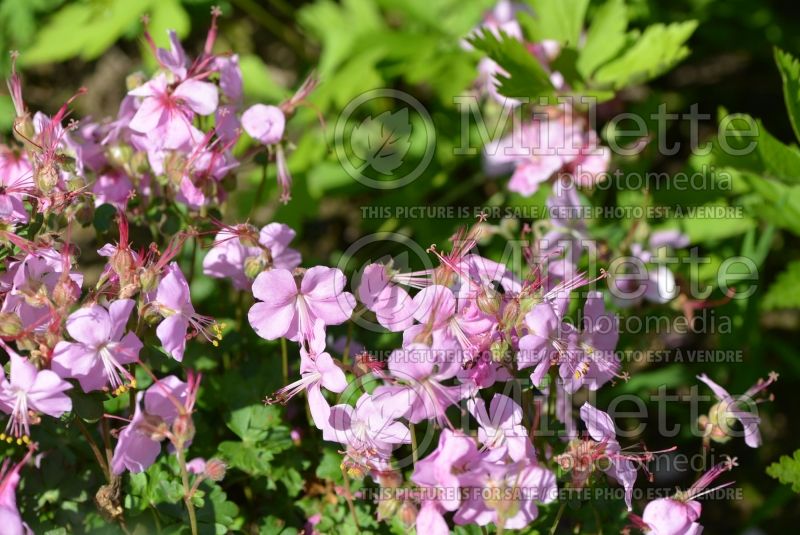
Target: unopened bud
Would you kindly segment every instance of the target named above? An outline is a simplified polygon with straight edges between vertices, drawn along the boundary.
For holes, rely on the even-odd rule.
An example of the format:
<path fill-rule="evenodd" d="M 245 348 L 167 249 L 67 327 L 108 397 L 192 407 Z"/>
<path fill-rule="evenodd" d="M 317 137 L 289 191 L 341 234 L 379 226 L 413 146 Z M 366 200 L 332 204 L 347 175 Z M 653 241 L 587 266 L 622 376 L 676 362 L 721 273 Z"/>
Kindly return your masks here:
<path fill-rule="evenodd" d="M 68 276 L 62 276 L 57 282 L 53 290 L 53 302 L 59 307 L 67 307 L 75 303 L 79 299 L 81 291 L 79 286 Z"/>
<path fill-rule="evenodd" d="M 173 435 L 177 438 L 178 441 L 184 444 L 188 443 L 194 438 L 195 428 L 191 416 L 187 414 L 179 414 L 173 423 L 172 428 Z"/>
<path fill-rule="evenodd" d="M 247 257 L 244 262 L 244 271 L 246 276 L 250 279 L 254 279 L 263 271 L 265 266 L 260 257 L 258 256 L 254 256 L 252 257 Z"/>
<path fill-rule="evenodd" d="M 397 512 L 399 508 L 400 504 L 399 500 L 393 498 L 388 499 L 383 499 L 378 503 L 377 512 L 377 520 L 382 521 L 393 518 Z"/>
<path fill-rule="evenodd" d="M 21 320 L 16 314 L 10 313 L 0 313 L 0 336 L 5 337 L 16 337 L 22 330 Z"/>
<path fill-rule="evenodd" d="M 503 297 L 502 294 L 493 288 L 486 286 L 481 289 L 476 301 L 479 309 L 486 314 L 493 316 L 497 314 L 501 307 Z"/>
<path fill-rule="evenodd" d="M 220 481 L 224 479 L 226 472 L 227 467 L 225 463 L 221 460 L 216 458 L 212 458 L 206 462 L 204 475 L 213 481 Z"/>
<path fill-rule="evenodd" d="M 38 188 L 44 193 L 48 193 L 58 184 L 58 172 L 52 162 L 47 162 L 36 170 L 35 175 L 35 181 Z"/>
<path fill-rule="evenodd" d="M 166 423 L 160 416 L 148 413 L 144 413 L 142 419 L 138 424 L 138 430 L 149 436 L 152 440 L 160 442 L 168 437 L 168 428 Z"/>
<path fill-rule="evenodd" d="M 411 501 L 405 500 L 400 508 L 400 518 L 404 525 L 409 528 L 414 525 L 415 525 L 418 512 L 417 508 Z"/>
<path fill-rule="evenodd" d="M 130 251 L 126 249 L 121 249 L 117 248 L 110 260 L 110 264 L 112 268 L 122 280 L 126 280 L 128 275 L 134 264 L 134 260 Z"/>
<path fill-rule="evenodd" d="M 147 303 L 140 309 L 140 313 L 143 319 L 150 325 L 154 325 L 159 322 L 163 318 L 158 309 L 158 308 L 151 303 Z"/>
<path fill-rule="evenodd" d="M 151 292 L 156 289 L 159 282 L 159 278 L 157 273 L 153 268 L 143 269 L 140 275 L 140 281 L 142 290 L 145 294 Z"/>

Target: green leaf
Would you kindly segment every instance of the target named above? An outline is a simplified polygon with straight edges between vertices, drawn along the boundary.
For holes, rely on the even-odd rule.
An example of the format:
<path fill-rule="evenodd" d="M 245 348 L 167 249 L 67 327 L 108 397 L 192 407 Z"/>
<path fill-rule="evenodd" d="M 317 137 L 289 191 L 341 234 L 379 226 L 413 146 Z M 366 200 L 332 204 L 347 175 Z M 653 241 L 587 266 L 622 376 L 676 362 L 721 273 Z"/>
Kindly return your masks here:
<path fill-rule="evenodd" d="M 759 121 L 758 123 L 759 128 L 758 151 L 761 157 L 767 175 L 778 179 L 788 183 L 800 183 L 800 150 L 795 146 L 789 146 L 784 144 L 770 134 Z"/>
<path fill-rule="evenodd" d="M 409 120 L 408 108 L 405 107 L 393 112 L 388 110 L 375 117 L 369 116 L 353 129 L 353 151 L 364 163 L 364 167 L 370 167 L 382 174 L 389 175 L 403 163 L 403 159 L 410 147 L 411 127 Z"/>
<path fill-rule="evenodd" d="M 627 11 L 624 0 L 609 0 L 597 10 L 587 34 L 585 44 L 581 50 L 577 64 L 578 71 L 588 79 L 597 68 L 611 59 L 623 48 L 626 42 L 626 30 L 628 22 Z"/>
<path fill-rule="evenodd" d="M 783 484 L 791 485 L 792 490 L 797 493 L 800 493 L 800 450 L 796 450 L 792 457 L 785 455 L 780 457 L 779 462 L 771 464 L 766 470 L 767 475 L 779 480 Z"/>
<path fill-rule="evenodd" d="M 800 279 L 800 260 L 789 263 L 785 271 L 779 274 L 776 280 L 769 288 L 762 302 L 762 307 L 766 310 L 783 309 L 800 308 Z"/>
<path fill-rule="evenodd" d="M 544 40 L 554 40 L 574 47 L 578 45 L 589 0 L 529 0 L 535 14 L 534 17 L 523 15 L 519 19 L 529 32 L 531 40 L 538 42 Z"/>
<path fill-rule="evenodd" d="M 748 205 L 754 214 L 765 221 L 773 223 L 778 226 L 792 231 L 795 235 L 800 235 L 800 185 L 794 186 L 788 186 L 778 181 L 750 174 L 746 176 L 756 196 L 742 199 L 743 204 Z"/>
<path fill-rule="evenodd" d="M 267 66 L 259 57 L 253 54 L 242 55 L 239 59 L 239 63 L 243 79 L 243 90 L 246 96 L 257 100 L 276 101 L 281 100 L 287 96 L 287 91 L 276 82 L 271 75 Z"/>
<path fill-rule="evenodd" d="M 659 76 L 689 55 L 689 48 L 684 45 L 697 27 L 697 21 L 692 20 L 668 25 L 657 24 L 647 27 L 643 33 L 632 40 L 632 44 L 622 55 L 599 68 L 594 77 L 595 81 L 602 84 L 607 84 L 617 89 L 636 83 L 640 83 Z"/>
<path fill-rule="evenodd" d="M 499 37 L 490 31 L 482 30 L 470 37 L 469 41 L 475 48 L 484 52 L 501 66 L 510 76 L 505 76 L 500 73 L 497 77 L 500 82 L 499 92 L 504 96 L 512 98 L 528 97 L 533 100 L 541 96 L 551 96 L 553 92 L 553 87 L 548 75 L 536 58 L 530 53 L 522 42 L 509 36 L 501 31 Z"/>
<path fill-rule="evenodd" d="M 776 63 L 780 71 L 783 82 L 783 88 L 785 103 L 789 114 L 789 118 L 796 137 L 800 142 L 800 61 L 789 54 L 776 47 L 774 51 Z"/>
<path fill-rule="evenodd" d="M 94 215 L 93 224 L 98 233 L 105 233 L 110 229 L 117 211 L 113 205 L 108 204 L 104 204 L 96 208 Z"/>
<path fill-rule="evenodd" d="M 168 30 L 174 30 L 180 38 L 183 38 L 189 33 L 191 22 L 188 14 L 181 4 L 179 0 L 161 0 L 154 3 L 152 11 L 150 14 L 149 31 L 153 39 L 157 46 L 166 48 L 170 45 L 168 37 Z"/>
<path fill-rule="evenodd" d="M 226 422 L 227 426 L 238 436 L 244 441 L 255 442 L 260 441 L 265 439 L 271 430 L 282 427 L 280 412 L 278 408 L 272 405 L 263 405 L 259 404 L 238 409 L 232 412 L 230 417 Z"/>
<path fill-rule="evenodd" d="M 38 64 L 65 60 L 77 56 L 87 60 L 96 58 L 123 35 L 129 29 L 138 23 L 139 18 L 151 7 L 151 0 L 143 0 L 139 2 L 131 2 L 127 0 L 112 0 L 103 2 L 93 1 L 66 5 L 52 16 L 39 32 L 35 41 L 21 56 L 20 60 L 23 65 Z"/>

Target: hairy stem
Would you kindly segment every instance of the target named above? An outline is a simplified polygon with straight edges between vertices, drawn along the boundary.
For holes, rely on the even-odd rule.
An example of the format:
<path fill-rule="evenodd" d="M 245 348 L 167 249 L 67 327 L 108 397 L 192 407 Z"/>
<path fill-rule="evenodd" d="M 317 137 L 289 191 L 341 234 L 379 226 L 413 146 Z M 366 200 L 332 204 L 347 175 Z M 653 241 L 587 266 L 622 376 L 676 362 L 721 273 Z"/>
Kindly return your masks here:
<path fill-rule="evenodd" d="M 196 514 L 192 500 L 193 490 L 190 485 L 183 444 L 179 444 L 180 447 L 176 447 L 177 458 L 179 464 L 184 494 L 184 501 L 189 517 L 192 535 L 197 535 L 198 533 Z"/>

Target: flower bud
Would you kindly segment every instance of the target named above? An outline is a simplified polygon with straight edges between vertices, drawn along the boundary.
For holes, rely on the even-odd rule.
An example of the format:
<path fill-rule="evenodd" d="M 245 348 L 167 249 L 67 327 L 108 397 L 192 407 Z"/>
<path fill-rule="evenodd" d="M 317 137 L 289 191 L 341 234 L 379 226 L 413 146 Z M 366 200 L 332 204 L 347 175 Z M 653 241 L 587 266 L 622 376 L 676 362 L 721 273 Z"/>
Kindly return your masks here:
<path fill-rule="evenodd" d="M 415 524 L 418 512 L 417 508 L 411 501 L 405 500 L 402 504 L 400 508 L 400 518 L 404 525 L 409 528 Z"/>
<path fill-rule="evenodd" d="M 486 314 L 493 316 L 499 312 L 502 302 L 502 294 L 490 286 L 485 286 L 481 288 L 476 300 L 478 308 Z"/>
<path fill-rule="evenodd" d="M 79 299 L 81 291 L 79 286 L 68 276 L 60 277 L 53 290 L 53 302 L 59 307 L 67 307 L 75 303 Z"/>
<path fill-rule="evenodd" d="M 490 348 L 491 356 L 493 361 L 498 363 L 502 363 L 506 361 L 509 349 L 509 343 L 503 339 L 492 342 Z"/>
<path fill-rule="evenodd" d="M 5 337 L 16 337 L 22 330 L 21 320 L 16 314 L 10 313 L 0 313 L 0 336 Z"/>
<path fill-rule="evenodd" d="M 212 458 L 206 462 L 205 469 L 205 476 L 213 481 L 220 481 L 225 478 L 227 466 L 222 460 L 216 458 Z"/>
<path fill-rule="evenodd" d="M 112 268 L 121 280 L 125 281 L 134 264 L 134 260 L 130 251 L 126 249 L 121 249 L 117 248 L 110 260 L 110 264 Z"/>
<path fill-rule="evenodd" d="M 142 270 L 140 274 L 140 282 L 143 293 L 148 293 L 156 289 L 159 282 L 158 274 L 155 269 L 151 268 Z"/>
<path fill-rule="evenodd" d="M 187 414 L 179 414 L 173 423 L 172 428 L 173 435 L 176 437 L 178 441 L 184 444 L 188 443 L 193 439 L 195 432 L 195 428 L 191 416 Z"/>
<path fill-rule="evenodd" d="M 520 304 L 518 299 L 512 299 L 508 301 L 508 302 L 503 312 L 502 323 L 506 326 L 510 328 L 516 326 L 520 318 Z"/>
<path fill-rule="evenodd" d="M 152 440 L 160 442 L 168 437 L 168 429 L 165 421 L 160 416 L 147 413 L 143 413 L 142 421 L 138 423 L 138 430 L 150 437 Z"/>
<path fill-rule="evenodd" d="M 131 147 L 127 145 L 115 145 L 106 150 L 106 159 L 115 167 L 123 167 L 128 163 L 129 163 L 133 155 L 133 151 Z"/>
<path fill-rule="evenodd" d="M 259 256 L 254 256 L 250 257 L 247 257 L 244 262 L 244 271 L 246 276 L 251 280 L 256 278 L 264 269 L 264 264 Z"/>
<path fill-rule="evenodd" d="M 394 498 L 389 499 L 383 499 L 379 501 L 377 509 L 377 520 L 382 521 L 392 518 L 397 512 L 400 507 L 400 501 Z"/>
<path fill-rule="evenodd" d="M 58 172 L 52 162 L 48 162 L 35 170 L 35 183 L 40 190 L 45 193 L 49 193 L 58 183 Z"/>
<path fill-rule="evenodd" d="M 140 308 L 140 313 L 143 319 L 150 325 L 154 325 L 159 322 L 163 318 L 158 309 L 158 308 L 151 303 L 149 303 Z"/>

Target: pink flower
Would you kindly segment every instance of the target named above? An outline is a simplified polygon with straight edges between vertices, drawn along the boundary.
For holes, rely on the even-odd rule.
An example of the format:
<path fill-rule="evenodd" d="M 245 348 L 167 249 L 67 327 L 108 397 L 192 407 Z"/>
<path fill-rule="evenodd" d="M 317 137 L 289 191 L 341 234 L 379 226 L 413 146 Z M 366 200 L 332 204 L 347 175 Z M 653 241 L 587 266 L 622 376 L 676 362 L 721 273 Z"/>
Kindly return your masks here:
<path fill-rule="evenodd" d="M 207 115 L 212 114 L 218 106 L 218 96 L 216 87 L 211 83 L 191 79 L 181 82 L 173 88 L 168 82 L 164 74 L 160 74 L 150 81 L 128 93 L 143 99 L 139 108 L 129 123 L 129 128 L 135 132 L 144 134 L 160 148 L 169 149 L 179 149 L 194 145 L 202 140 L 203 134 L 192 125 L 194 114 Z"/>
<path fill-rule="evenodd" d="M 178 361 L 182 361 L 188 337 L 198 333 L 202 334 L 206 339 L 216 346 L 221 338 L 220 328 L 213 319 L 196 313 L 191 302 L 189 286 L 177 263 L 173 262 L 165 269 L 166 273 L 161 280 L 158 286 L 155 298 L 152 303 L 165 319 L 158 325 L 156 333 L 165 351 Z M 214 330 L 213 335 L 209 331 L 209 326 Z M 186 333 L 191 327 L 194 333 Z"/>
<path fill-rule="evenodd" d="M 291 270 L 299 266 L 301 259 L 300 253 L 288 246 L 297 233 L 288 226 L 278 223 L 270 223 L 259 231 L 248 225 L 238 225 L 228 229 L 224 229 L 216 235 L 214 245 L 203 260 L 203 270 L 206 275 L 217 278 L 230 278 L 237 289 L 250 290 L 253 278 L 246 273 L 255 267 L 259 273 L 264 270 L 276 268 Z"/>
<path fill-rule="evenodd" d="M 670 498 L 660 498 L 647 504 L 642 519 L 647 525 L 651 535 L 699 535 L 703 530 L 702 526 L 697 522 L 701 512 L 701 504 L 697 501 L 684 502 Z"/>
<path fill-rule="evenodd" d="M 413 306 L 408 292 L 393 282 L 390 267 L 379 264 L 370 264 L 364 268 L 358 291 L 359 300 L 370 310 L 374 312 L 379 323 L 388 330 L 395 332 L 406 330 L 413 324 Z"/>
<path fill-rule="evenodd" d="M 0 221 L 20 223 L 25 223 L 30 219 L 23 203 L 25 197 L 31 193 L 34 187 L 32 167 L 23 153 L 17 154 L 0 147 Z"/>
<path fill-rule="evenodd" d="M 345 404 L 337 404 L 330 409 L 329 426 L 322 431 L 325 440 L 338 442 L 347 446 L 345 459 L 342 464 L 357 473 L 368 471 L 383 473 L 392 470 L 389 462 L 394 446 L 411 443 L 410 430 L 402 423 L 397 421 L 402 415 L 403 408 L 396 406 L 391 398 L 377 392 L 371 395 L 364 393 L 357 401 L 355 407 Z"/>
<path fill-rule="evenodd" d="M 253 295 L 261 301 L 253 305 L 248 314 L 249 322 L 259 336 L 269 340 L 273 340 L 283 337 L 303 343 L 312 339 L 315 322 L 319 319 L 325 326 L 341 324 L 349 319 L 355 306 L 355 300 L 351 293 L 343 291 L 346 280 L 344 275 L 339 269 L 320 266 L 315 266 L 296 276 L 286 269 L 275 269 L 259 274 L 253 284 Z"/>
<path fill-rule="evenodd" d="M 446 386 L 441 383 L 454 377 L 461 369 L 461 361 L 457 346 L 452 345 L 448 348 L 439 348 L 435 349 L 420 343 L 413 343 L 391 353 L 388 359 L 389 371 L 400 384 L 379 387 L 378 392 L 391 396 L 395 405 L 403 409 L 403 415 L 412 423 L 418 423 L 427 419 L 433 419 L 443 424 L 446 422 L 446 409 L 459 402 L 470 391 L 460 386 Z"/>
<path fill-rule="evenodd" d="M 3 344 L 10 356 L 11 364 L 10 376 L 7 380 L 0 371 L 0 410 L 10 415 L 10 419 L 6 427 L 6 432 L 17 437 L 30 436 L 31 414 L 37 412 L 57 418 L 72 409 L 72 401 L 64 392 L 72 388 L 70 384 L 63 380 L 55 373 L 49 370 L 39 370 L 30 362 Z"/>
<path fill-rule="evenodd" d="M 257 104 L 247 109 L 242 115 L 242 125 L 245 131 L 252 137 L 264 145 L 273 145 L 279 143 L 283 137 L 285 125 L 285 116 L 282 110 L 275 106 L 270 106 L 261 104 Z"/>
<path fill-rule="evenodd" d="M 166 438 L 173 439 L 170 427 L 182 413 L 190 413 L 193 406 L 198 384 L 191 380 L 187 383 L 171 375 L 157 381 L 145 391 L 137 394 L 134 416 L 128 425 L 121 429 L 111 463 L 112 472 L 118 475 L 127 470 L 133 473 L 142 472 L 155 462 L 161 450 L 161 442 Z"/>
<path fill-rule="evenodd" d="M 708 490 L 709 485 L 721 475 L 737 465 L 735 458 L 729 458 L 714 466 L 704 474 L 686 491 L 679 491 L 673 497 L 657 499 L 647 504 L 641 519 L 634 518 L 648 534 L 657 535 L 699 535 L 704 530 L 698 522 L 702 507 L 697 498 L 733 484 L 733 481 Z"/>
<path fill-rule="evenodd" d="M 119 208 L 124 208 L 127 203 L 129 197 L 134 188 L 133 184 L 125 173 L 119 170 L 113 170 L 102 174 L 98 177 L 92 189 L 95 199 L 95 205 L 98 206 L 106 203 L 111 204 Z"/>
<path fill-rule="evenodd" d="M 123 366 L 138 361 L 139 352 L 143 346 L 136 334 L 129 332 L 125 335 L 125 326 L 136 303 L 128 298 L 112 302 L 108 309 L 96 304 L 80 309 L 69 316 L 66 323 L 67 331 L 76 342 L 61 341 L 55 347 L 51 368 L 63 378 L 76 378 L 84 391 L 99 390 L 110 384 L 113 391 L 121 393 L 125 388 L 125 382 L 135 384 L 135 379 Z"/>
<path fill-rule="evenodd" d="M 11 286 L 2 305 L 2 312 L 12 312 L 17 314 L 25 327 L 42 329 L 51 315 L 51 307 L 55 289 L 59 283 L 75 285 L 73 289 L 79 289 L 83 281 L 83 275 L 72 270 L 68 254 L 59 252 L 53 249 L 43 249 L 27 254 L 21 261 L 10 263 L 7 269 Z"/>
<path fill-rule="evenodd" d="M 480 461 L 480 455 L 473 439 L 450 429 L 444 429 L 440 436 L 438 446 L 432 453 L 417 462 L 411 480 L 419 486 L 431 489 L 443 489 L 443 498 L 437 501 L 444 510 L 453 511 L 457 509 L 461 502 L 458 490 L 463 486 L 467 486 L 470 469 Z"/>
<path fill-rule="evenodd" d="M 584 307 L 583 329 L 577 336 L 576 348 L 568 351 L 560 366 L 560 374 L 567 392 L 572 393 L 585 384 L 591 390 L 596 390 L 614 377 L 619 377 L 620 364 L 616 356 L 615 351 L 619 336 L 617 317 L 606 312 L 602 292 L 590 291 Z"/>
<path fill-rule="evenodd" d="M 713 381 L 704 373 L 696 377 L 710 387 L 719 401 L 709 412 L 709 417 L 701 417 L 701 422 L 705 423 L 706 432 L 723 442 L 734 435 L 728 422 L 730 418 L 738 420 L 743 427 L 745 441 L 747 445 L 753 448 L 759 447 L 762 441 L 759 429 L 760 418 L 757 414 L 740 408 L 741 403 L 749 409 L 754 408 L 757 401 L 754 397 L 763 391 L 778 379 L 778 373 L 771 372 L 767 380 L 759 379 L 757 383 L 750 388 L 742 395 L 735 398 L 719 385 Z"/>
<path fill-rule="evenodd" d="M 625 488 L 625 501 L 629 511 L 632 507 L 632 497 L 637 471 L 633 461 L 621 453 L 621 448 L 616 439 L 616 430 L 612 419 L 608 414 L 593 407 L 585 402 L 580 410 L 580 417 L 586 425 L 589 435 L 596 445 L 593 452 L 598 458 L 604 458 L 608 460 L 607 466 L 603 470 L 611 477 L 619 482 Z"/>
<path fill-rule="evenodd" d="M 489 412 L 487 413 L 485 401 L 479 398 L 471 401 L 470 409 L 479 424 L 478 433 L 478 438 L 488 452 L 487 460 L 494 462 L 503 460 L 507 456 L 513 461 L 520 461 L 535 457 L 535 453 L 528 437 L 528 432 L 522 424 L 523 411 L 520 405 L 510 398 L 501 394 L 495 394 L 492 399 Z"/>
<path fill-rule="evenodd" d="M 519 368 L 535 366 L 534 372 L 530 375 L 534 385 L 539 385 L 552 364 L 558 360 L 559 356 L 565 354 L 567 346 L 564 335 L 564 328 L 550 303 L 543 302 L 536 305 L 525 317 L 525 323 L 529 332 L 519 340 Z"/>
<path fill-rule="evenodd" d="M 330 407 L 325 399 L 321 389 L 323 387 L 331 392 L 340 393 L 347 387 L 346 376 L 342 370 L 325 350 L 324 326 L 321 320 L 317 320 L 315 327 L 317 333 L 309 343 L 309 350 L 301 349 L 301 364 L 300 369 L 301 379 L 282 388 L 276 392 L 273 398 L 266 400 L 270 403 L 278 402 L 285 403 L 295 395 L 305 390 L 307 396 L 310 410 L 314 423 L 320 429 L 325 431 L 329 426 Z"/>
<path fill-rule="evenodd" d="M 0 470 L 0 523 L 3 533 L 9 535 L 32 535 L 33 531 L 24 523 L 20 515 L 16 502 L 15 492 L 20 480 L 19 472 L 22 468 L 30 459 L 34 451 L 34 447 L 29 447 L 28 451 L 21 461 L 12 465 L 9 458 L 5 459 Z"/>
<path fill-rule="evenodd" d="M 503 528 L 508 529 L 522 529 L 538 517 L 537 503 L 550 503 L 557 498 L 557 487 L 555 474 L 533 462 L 520 462 L 511 464 L 482 463 L 480 468 L 471 484 L 488 491 L 484 496 L 472 492 L 453 516 L 456 524 L 476 524 L 482 526 L 499 523 L 501 510 L 505 514 Z M 491 492 L 498 493 L 494 498 Z"/>

